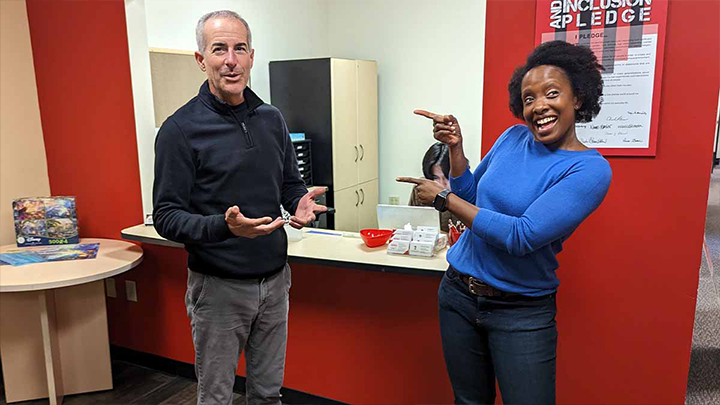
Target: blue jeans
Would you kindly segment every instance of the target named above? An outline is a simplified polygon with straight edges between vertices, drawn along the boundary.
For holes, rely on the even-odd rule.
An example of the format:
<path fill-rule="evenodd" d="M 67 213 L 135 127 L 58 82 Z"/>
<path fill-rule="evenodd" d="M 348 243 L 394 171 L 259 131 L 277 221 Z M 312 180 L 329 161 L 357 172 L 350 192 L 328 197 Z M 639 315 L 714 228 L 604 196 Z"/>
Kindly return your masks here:
<path fill-rule="evenodd" d="M 504 405 L 526 404 L 555 404 L 555 379 L 557 339 L 555 294 L 539 297 L 514 296 L 506 297 L 483 297 L 472 294 L 456 273 L 449 272 L 442 279 L 439 289 L 439 317 L 444 357 L 457 404 L 493 404 L 496 396 L 495 381 L 497 377 Z"/>

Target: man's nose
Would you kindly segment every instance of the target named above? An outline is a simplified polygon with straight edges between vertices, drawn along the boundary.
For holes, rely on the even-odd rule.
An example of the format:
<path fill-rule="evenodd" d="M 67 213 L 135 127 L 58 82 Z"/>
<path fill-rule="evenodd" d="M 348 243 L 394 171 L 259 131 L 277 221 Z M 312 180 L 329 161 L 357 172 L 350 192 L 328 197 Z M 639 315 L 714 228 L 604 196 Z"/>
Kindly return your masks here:
<path fill-rule="evenodd" d="M 228 56 L 226 58 L 225 63 L 228 67 L 233 68 L 237 65 L 238 61 L 235 52 L 232 52 L 232 51 L 227 53 Z"/>

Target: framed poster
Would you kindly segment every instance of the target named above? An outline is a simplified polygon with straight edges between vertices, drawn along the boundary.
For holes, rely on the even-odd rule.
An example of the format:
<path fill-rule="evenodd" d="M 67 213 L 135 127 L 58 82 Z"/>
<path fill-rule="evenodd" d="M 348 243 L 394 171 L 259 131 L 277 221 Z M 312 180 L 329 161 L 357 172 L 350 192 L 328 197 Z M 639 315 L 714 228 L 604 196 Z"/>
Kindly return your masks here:
<path fill-rule="evenodd" d="M 592 49 L 605 69 L 603 73 L 604 88 L 601 112 L 592 122 L 576 124 L 578 138 L 587 146 L 598 149 L 605 156 L 655 156 L 656 150 L 667 10 L 667 0 L 537 0 L 535 45 L 554 40 L 562 40 Z"/>

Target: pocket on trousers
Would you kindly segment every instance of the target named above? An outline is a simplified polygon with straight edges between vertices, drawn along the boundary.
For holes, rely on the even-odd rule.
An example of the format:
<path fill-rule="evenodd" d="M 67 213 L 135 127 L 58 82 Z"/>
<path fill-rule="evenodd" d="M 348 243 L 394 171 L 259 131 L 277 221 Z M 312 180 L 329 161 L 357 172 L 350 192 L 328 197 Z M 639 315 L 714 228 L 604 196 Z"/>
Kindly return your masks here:
<path fill-rule="evenodd" d="M 445 271 L 444 276 L 445 277 L 451 280 L 457 279 L 457 273 L 449 268 Z"/>
<path fill-rule="evenodd" d="M 291 267 L 286 262 L 285 269 L 285 274 L 287 286 L 287 292 L 289 293 L 290 290 L 292 285 L 292 276 Z"/>
<path fill-rule="evenodd" d="M 186 304 L 189 316 L 197 312 L 204 302 L 207 291 L 209 289 L 210 277 L 201 273 L 195 272 L 189 269 L 188 284 L 188 288 L 186 298 Z"/>

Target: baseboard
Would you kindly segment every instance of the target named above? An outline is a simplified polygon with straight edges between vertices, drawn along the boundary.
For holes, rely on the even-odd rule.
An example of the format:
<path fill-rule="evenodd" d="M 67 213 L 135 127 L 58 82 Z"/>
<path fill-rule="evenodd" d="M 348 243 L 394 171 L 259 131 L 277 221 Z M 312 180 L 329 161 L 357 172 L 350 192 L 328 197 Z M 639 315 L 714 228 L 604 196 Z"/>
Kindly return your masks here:
<path fill-rule="evenodd" d="M 196 380 L 194 365 L 166 358 L 156 355 L 142 352 L 118 346 L 112 345 L 110 348 L 112 360 L 123 361 L 156 370 L 194 380 Z M 339 405 L 348 405 L 342 402 L 283 387 L 281 391 L 283 403 L 294 404 Z M 245 377 L 240 376 L 236 376 L 233 390 L 238 393 L 245 394 Z"/>

